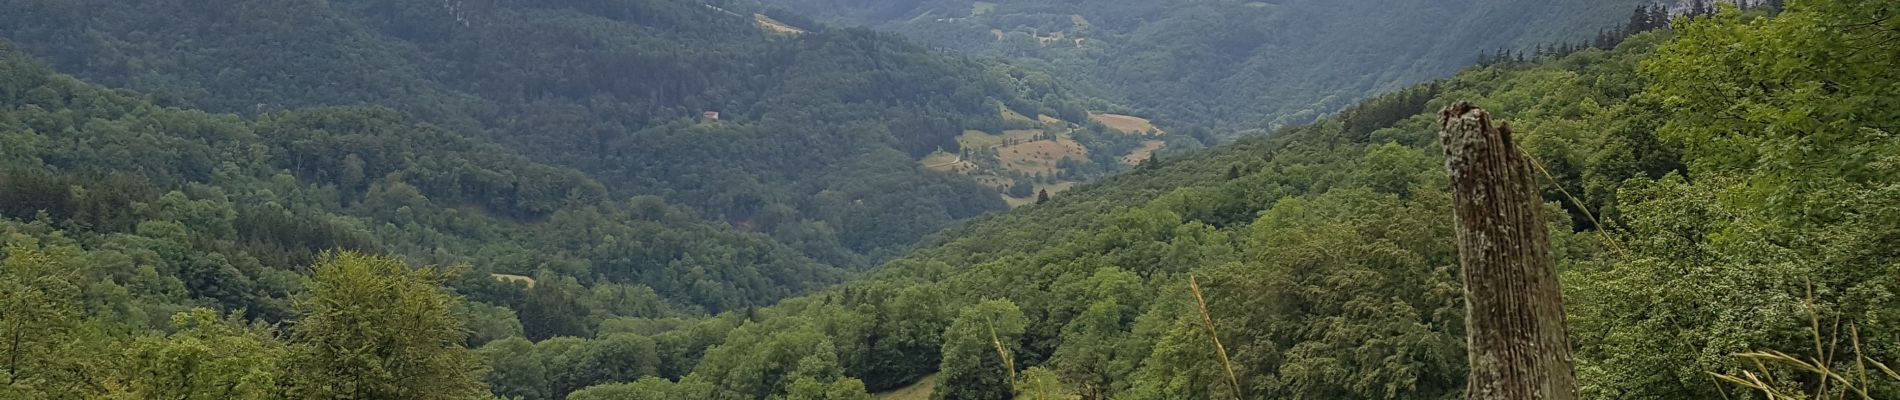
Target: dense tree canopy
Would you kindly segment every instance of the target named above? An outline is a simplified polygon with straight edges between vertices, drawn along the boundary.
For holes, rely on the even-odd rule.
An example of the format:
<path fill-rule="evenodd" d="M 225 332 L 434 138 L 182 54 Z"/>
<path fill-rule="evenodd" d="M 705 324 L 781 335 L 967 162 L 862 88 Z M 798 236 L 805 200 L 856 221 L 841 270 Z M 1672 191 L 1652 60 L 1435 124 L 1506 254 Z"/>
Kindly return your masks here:
<path fill-rule="evenodd" d="M 532 338 L 585 333 L 601 320 L 618 316 L 660 317 L 759 305 L 837 281 L 843 273 L 761 235 L 740 233 L 701 221 L 695 214 L 651 197 L 614 200 L 600 184 L 575 171 L 542 165 L 376 107 L 317 108 L 274 113 L 254 121 L 153 105 L 137 95 L 110 91 L 55 74 L 15 52 L 0 51 L 5 85 L 0 86 L 0 139 L 9 144 L 0 159 L 0 231 L 42 243 L 76 246 L 98 261 L 96 276 L 81 276 L 80 288 L 105 278 L 141 297 L 123 317 L 140 326 L 162 327 L 179 306 L 215 306 L 276 322 L 290 316 L 290 295 L 303 289 L 297 274 L 321 251 L 339 248 L 400 255 L 417 262 L 472 267 L 450 283 L 486 306 L 460 308 L 491 317 L 482 321 L 505 335 L 523 320 Z M 495 280 L 490 273 L 542 278 L 547 285 L 520 285 Z M 515 312 L 495 312 L 497 304 Z"/>
<path fill-rule="evenodd" d="M 1180 398 L 1455 399 L 1465 387 L 1464 311 L 1445 175 L 1431 111 L 1458 100 L 1474 101 L 1517 128 L 1515 142 L 1536 164 L 1569 315 L 1583 397 L 1607 399 L 1774 398 L 1711 375 L 1756 374 L 1765 389 L 1796 397 L 1900 397 L 1900 381 L 1876 366 L 1900 361 L 1895 342 L 1900 231 L 1900 148 L 1890 138 L 1900 124 L 1899 31 L 1893 5 L 1863 0 L 1794 0 L 1778 13 L 1723 5 L 1661 25 L 1650 13 L 1610 40 L 1473 67 L 1453 77 L 1369 98 L 1335 116 L 1205 151 L 1152 156 L 1144 165 L 1007 213 L 983 216 L 925 238 L 915 249 L 857 277 L 770 234 L 734 230 L 730 210 L 671 205 L 681 195 L 635 196 L 593 176 L 611 171 L 550 166 L 461 133 L 457 120 L 406 106 L 290 106 L 261 113 L 211 114 L 162 104 L 211 104 L 97 87 L 0 48 L 0 311 L 0 398 L 270 398 L 303 397 L 588 399 L 862 399 L 923 380 L 937 399 L 1176 399 Z M 626 14 L 626 1 L 470 4 L 446 29 L 507 13 L 635 21 L 717 40 L 717 18 L 690 7 Z M 734 122 L 665 122 L 689 133 L 772 132 L 773 118 L 734 107 Z M 437 31 L 366 19 L 380 37 L 448 41 Z M 765 46 L 839 46 L 878 34 L 828 32 Z M 398 16 L 402 5 L 334 1 L 327 12 Z M 1737 357 L 1749 351 L 1780 351 L 1843 377 L 1815 375 L 1783 360 Z M 827 210 L 764 201 L 761 216 Z M 816 201 L 855 205 L 858 199 L 816 188 Z M 591 88 L 520 79 L 548 93 Z M 490 136 L 507 130 L 477 117 L 469 128 Z M 32 23 L 21 31 L 56 32 L 69 28 Z M 57 10 L 65 3 L 33 2 L 22 9 Z M 471 104 L 516 104 L 472 94 Z M 204 13 L 279 10 L 205 7 Z M 430 79 L 455 94 L 481 92 Z"/>
<path fill-rule="evenodd" d="M 1007 121 L 999 110 L 1085 122 L 1089 101 L 1071 94 L 1042 72 L 930 50 L 887 33 L 806 25 L 807 33 L 781 36 L 756 27 L 752 13 L 768 10 L 727 1 L 697 2 L 662 0 L 459 1 L 393 0 L 188 2 L 153 0 L 119 2 L 0 0 L 0 35 L 62 71 L 106 85 L 144 91 L 163 103 L 252 116 L 269 116 L 312 106 L 380 105 L 460 135 L 501 144 L 534 160 L 584 171 L 616 195 L 655 195 L 746 230 L 767 234 L 828 264 L 863 267 L 952 222 L 1006 208 L 998 192 L 964 176 L 930 171 L 916 161 L 935 151 L 960 152 L 957 136 L 970 129 L 997 133 L 1029 122 Z M 391 168 L 389 154 L 366 154 L 317 139 L 278 159 L 300 174 L 323 168 L 341 174 L 351 152 L 369 167 Z M 521 188 L 550 198 L 491 210 L 551 212 L 566 193 L 564 188 Z M 342 175 L 344 193 L 366 191 L 382 173 Z M 501 188 L 479 187 L 467 194 L 477 202 L 495 201 Z M 488 176 L 440 178 L 491 185 Z M 701 121 L 702 112 L 717 112 L 718 121 Z M 1120 165 L 1110 160 L 1095 167 L 1111 171 Z M 519 176 L 526 184 L 553 177 Z"/>
<path fill-rule="evenodd" d="M 1557 256 L 1569 300 L 1585 398 L 1760 398 L 1710 376 L 1758 368 L 1734 354 L 1769 349 L 1824 360 L 1836 371 L 1856 371 L 1858 360 L 1894 360 L 1900 353 L 1869 335 L 1891 335 L 1891 263 L 1881 245 L 1899 224 L 1888 219 L 1890 174 L 1878 170 L 1895 151 L 1878 139 L 1890 129 L 1881 105 L 1893 97 L 1828 87 L 1829 82 L 1877 91 L 1896 83 L 1892 77 L 1872 75 L 1897 52 L 1877 28 L 1816 29 L 1848 21 L 1879 28 L 1891 10 L 1854 1 L 1816 1 L 1792 3 L 1779 17 L 1721 6 L 1715 15 L 1678 19 L 1676 29 L 1635 34 L 1607 49 L 1587 49 L 1468 70 L 1456 77 L 1369 100 L 1335 119 L 1174 159 L 1064 193 L 1048 202 L 946 231 L 910 256 L 888 264 L 869 278 L 760 312 L 755 326 L 880 318 L 892 299 L 860 295 L 892 286 L 942 290 L 940 352 L 910 362 L 938 364 L 935 393 L 946 398 L 1010 397 L 1000 389 L 1042 390 L 1051 376 L 1068 396 L 1117 399 L 1226 398 L 1233 395 L 1185 282 L 1198 274 L 1215 328 L 1230 355 L 1242 398 L 1459 398 L 1464 386 L 1463 311 L 1445 182 L 1430 111 L 1457 99 L 1478 102 L 1518 128 L 1519 145 L 1539 163 Z M 1021 331 L 971 332 L 973 310 L 1006 300 L 1026 318 Z M 1780 391 L 1841 393 L 1843 387 L 1772 365 Z M 1869 76 L 1845 71 L 1814 78 L 1769 66 L 1827 62 L 1826 68 L 1865 68 Z M 1008 347 L 1019 382 L 997 383 L 1000 361 L 995 343 Z M 1874 369 L 1864 389 L 1877 398 L 1900 387 Z M 1753 39 L 1747 32 L 1800 29 L 1795 41 Z M 875 330 L 832 332 L 833 344 L 881 335 Z M 1804 47 L 1828 43 L 1864 48 L 1874 56 Z M 1760 90 L 1749 96 L 1714 95 L 1714 90 Z M 1723 110 L 1752 113 L 1741 119 L 1720 118 Z M 1856 328 L 1863 339 L 1857 349 L 1848 337 Z M 856 308 L 876 317 L 828 311 Z M 1776 145 L 1799 151 L 1756 151 Z"/>
<path fill-rule="evenodd" d="M 312 268 L 306 296 L 298 299 L 296 307 L 300 317 L 290 333 L 292 344 L 284 361 L 288 366 L 288 393 L 297 398 L 463 399 L 482 393 L 480 382 L 482 367 L 472 351 L 462 347 L 465 333 L 450 309 L 461 299 L 440 290 L 442 272 L 430 268 L 414 269 L 398 260 L 346 252 L 325 254 Z"/>

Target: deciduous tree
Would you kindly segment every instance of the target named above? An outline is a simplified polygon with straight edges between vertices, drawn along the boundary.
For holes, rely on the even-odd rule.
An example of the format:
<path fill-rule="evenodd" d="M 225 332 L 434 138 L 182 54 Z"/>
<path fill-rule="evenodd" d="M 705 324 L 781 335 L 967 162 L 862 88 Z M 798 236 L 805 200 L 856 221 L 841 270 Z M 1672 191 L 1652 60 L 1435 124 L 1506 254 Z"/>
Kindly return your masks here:
<path fill-rule="evenodd" d="M 296 398 L 320 399 L 343 398 L 414 399 L 463 399 L 482 393 L 481 375 L 484 370 L 475 352 L 463 347 L 464 335 L 461 322 L 455 319 L 451 310 L 460 299 L 444 291 L 440 284 L 447 273 L 433 268 L 412 268 L 397 259 L 346 251 L 328 253 L 313 267 L 307 294 L 295 302 L 296 310 L 303 316 L 292 330 L 291 353 L 285 364 L 291 366 L 286 395 Z"/>

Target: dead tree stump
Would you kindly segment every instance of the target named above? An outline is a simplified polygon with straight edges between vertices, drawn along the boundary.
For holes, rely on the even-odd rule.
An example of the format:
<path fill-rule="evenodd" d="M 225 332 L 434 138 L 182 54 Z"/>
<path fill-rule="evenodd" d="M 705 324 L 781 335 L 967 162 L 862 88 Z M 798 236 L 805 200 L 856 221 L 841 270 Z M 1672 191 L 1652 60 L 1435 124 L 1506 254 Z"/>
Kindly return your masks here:
<path fill-rule="evenodd" d="M 1542 205 L 1528 161 L 1517 151 L 1508 126 L 1493 126 L 1486 112 L 1465 101 L 1440 111 L 1440 137 L 1447 157 L 1446 166 L 1453 188 L 1456 229 L 1464 286 L 1469 367 L 1466 398 L 1472 400 L 1570 400 L 1576 398 L 1576 381 L 1557 276 L 1550 259 L 1549 240 L 1542 214 Z"/>

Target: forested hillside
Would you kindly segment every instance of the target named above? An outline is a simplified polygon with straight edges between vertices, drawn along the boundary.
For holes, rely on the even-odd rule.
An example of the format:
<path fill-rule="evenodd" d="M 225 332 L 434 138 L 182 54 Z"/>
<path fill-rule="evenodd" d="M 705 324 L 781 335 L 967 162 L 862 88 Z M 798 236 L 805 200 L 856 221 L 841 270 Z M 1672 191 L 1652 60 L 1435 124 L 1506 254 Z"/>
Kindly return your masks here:
<path fill-rule="evenodd" d="M 931 374 L 936 399 L 1462 398 L 1465 374 L 1463 305 L 1435 111 L 1456 100 L 1473 100 L 1516 128 L 1518 144 L 1549 173 L 1541 175 L 1585 399 L 1763 398 L 1762 393 L 1709 375 L 1750 372 L 1787 397 L 1900 396 L 1900 380 L 1873 365 L 1900 359 L 1893 337 L 1898 253 L 1881 244 L 1900 239 L 1894 165 L 1895 77 L 1885 72 L 1900 54 L 1891 5 L 1849 0 L 1807 0 L 1772 19 L 1760 11 L 1691 17 L 1602 50 L 1500 63 L 1360 103 L 1338 117 L 1186 156 L 1079 188 L 1053 200 L 947 231 L 915 254 L 888 264 L 873 277 L 750 314 L 678 384 L 658 379 L 585 389 L 571 398 L 827 398 L 825 382 L 850 376 L 875 392 L 903 386 Z M 1188 282 L 1198 280 L 1213 327 L 1231 357 L 1236 385 L 1230 386 Z M 1737 353 L 1779 350 L 1853 379 L 1827 382 L 1810 370 L 1770 358 L 1756 363 Z M 1632 21 L 1639 30 L 1669 25 L 1645 16 Z M 700 325 L 731 328 L 724 318 Z"/>
<path fill-rule="evenodd" d="M 522 334 L 512 307 L 527 324 L 529 337 L 586 333 L 598 319 L 616 315 L 664 316 L 756 306 L 838 281 L 844 273 L 759 234 L 737 233 L 653 197 L 617 198 L 577 171 L 538 164 L 493 146 L 480 144 L 378 107 L 329 107 L 280 112 L 255 120 L 154 105 L 136 93 L 112 91 L 60 75 L 10 49 L 0 48 L 0 115 L 0 218 L 9 244 L 77 252 L 94 271 L 85 276 L 117 286 L 93 287 L 127 297 L 125 317 L 136 323 L 162 322 L 180 306 L 210 306 L 276 322 L 294 316 L 285 300 L 300 291 L 299 276 L 319 252 L 337 248 L 400 255 L 416 263 L 472 266 L 460 287 L 476 300 L 484 321 L 515 327 L 497 335 Z M 490 273 L 539 277 L 533 288 L 494 281 Z"/>
<path fill-rule="evenodd" d="M 0 0 L 0 35 L 59 70 L 101 84 L 149 93 L 160 103 L 257 117 L 312 106 L 378 104 L 461 135 L 502 145 L 539 162 L 577 169 L 595 178 L 614 196 L 657 195 L 748 231 L 765 233 L 827 263 L 862 267 L 953 221 L 1006 208 L 1000 190 L 1031 175 L 990 182 L 925 169 L 919 161 L 934 152 L 961 153 L 958 137 L 971 130 L 1000 134 L 1009 129 L 1052 129 L 1086 123 L 1089 104 L 1040 72 L 924 49 L 892 35 L 857 29 L 833 29 L 781 15 L 809 32 L 783 32 L 762 28 L 758 8 L 722 1 L 622 0 L 500 1 L 377 0 L 212 2 L 155 0 L 101 2 L 89 1 Z M 1073 181 L 1121 169 L 1082 157 L 1063 178 Z M 1056 123 L 1006 120 L 1005 114 L 1060 117 Z M 1127 149 L 1085 140 L 1100 153 Z"/>
<path fill-rule="evenodd" d="M 168 105 L 198 102 L 88 84 L 11 49 L 0 48 L 0 336 L 0 398 L 754 399 L 861 400 L 921 382 L 932 399 L 1462 399 L 1466 373 L 1464 307 L 1436 110 L 1469 100 L 1516 128 L 1513 141 L 1538 166 L 1584 399 L 1900 398 L 1900 340 L 1900 202 L 1900 75 L 1900 6 L 1869 0 L 1790 0 L 1785 10 L 1720 8 L 1669 20 L 1651 8 L 1630 13 L 1626 28 L 1574 53 L 1491 59 L 1452 77 L 1378 95 L 1319 121 L 1199 152 L 1154 156 L 1134 169 L 1004 213 L 985 216 L 928 237 L 913 251 L 855 279 L 763 233 L 746 233 L 654 196 L 629 197 L 580 170 L 552 166 L 472 138 L 413 109 L 366 106 L 292 106 L 251 115 L 216 114 Z M 1041 134 L 1085 138 L 1097 128 Z"/>
<path fill-rule="evenodd" d="M 1307 123 L 1374 94 L 1449 75 L 1470 64 L 1481 50 L 1538 51 L 1537 45 L 1586 40 L 1601 29 L 1614 29 L 1633 8 L 1650 0 L 1538 1 L 1229 0 L 994 0 L 752 0 L 847 25 L 867 25 L 902 33 L 934 45 L 1033 61 L 1083 83 L 1096 94 L 1121 99 L 1171 124 L 1220 127 L 1230 135 L 1248 129 Z"/>

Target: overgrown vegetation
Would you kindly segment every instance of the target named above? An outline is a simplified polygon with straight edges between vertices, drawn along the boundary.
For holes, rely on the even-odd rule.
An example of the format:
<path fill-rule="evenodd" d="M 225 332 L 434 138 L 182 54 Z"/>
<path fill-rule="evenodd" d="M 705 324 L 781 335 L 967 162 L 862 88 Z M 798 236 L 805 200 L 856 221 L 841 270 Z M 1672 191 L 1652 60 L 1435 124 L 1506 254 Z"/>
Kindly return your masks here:
<path fill-rule="evenodd" d="M 841 272 L 761 234 L 734 233 L 653 196 L 628 198 L 578 171 L 542 165 L 390 110 L 370 107 L 294 109 L 248 118 L 163 107 L 140 95 L 87 85 L 8 51 L 0 67 L 0 258 L 0 352 L 0 397 L 152 397 L 283 398 L 349 392 L 376 398 L 503 397 L 530 399 L 861 399 L 934 375 L 936 399 L 1459 398 L 1465 385 L 1464 322 L 1447 187 L 1432 111 L 1456 100 L 1471 100 L 1517 128 L 1516 143 L 1548 172 L 1543 186 L 1584 397 L 1611 399 L 1900 397 L 1900 382 L 1879 361 L 1898 360 L 1900 234 L 1899 107 L 1900 7 L 1863 0 L 1795 0 L 1781 13 L 1728 7 L 1626 37 L 1613 47 L 1472 68 L 1448 79 L 1370 99 L 1333 118 L 1197 153 L 1156 156 L 1134 170 L 930 236 L 914 251 L 844 284 Z M 533 284 L 491 278 L 496 273 L 533 274 Z"/>
<path fill-rule="evenodd" d="M 1855 1 L 1798 1 L 1779 17 L 1728 9 L 1719 16 L 1677 20 L 1681 30 L 1637 33 L 1610 50 L 1585 49 L 1563 57 L 1471 69 L 1449 80 L 1363 102 L 1358 113 L 1176 159 L 1069 191 L 1052 201 L 948 231 L 912 256 L 889 264 L 872 278 L 772 308 L 764 323 L 740 326 L 739 331 L 795 322 L 820 326 L 871 318 L 869 332 L 831 336 L 847 372 L 859 347 L 879 348 L 891 328 L 885 308 L 894 301 L 863 297 L 865 291 L 934 290 L 946 293 L 935 324 L 946 332 L 944 354 L 910 356 L 910 364 L 938 364 L 940 398 L 996 398 L 995 383 L 1009 378 L 996 362 L 972 363 L 950 353 L 957 318 L 1006 300 L 1030 322 L 1012 344 L 1016 368 L 1051 372 L 1067 395 L 1089 398 L 1457 398 L 1464 387 L 1463 322 L 1443 172 L 1429 111 L 1461 98 L 1483 104 L 1517 128 L 1521 146 L 1556 178 L 1543 184 L 1572 318 L 1585 398 L 1750 398 L 1747 388 L 1719 382 L 1710 376 L 1758 368 L 1745 354 L 1767 349 L 1892 359 L 1897 353 L 1887 342 L 1813 341 L 1802 310 L 1803 279 L 1813 279 L 1822 329 L 1836 319 L 1866 332 L 1893 332 L 1882 313 L 1897 309 L 1889 296 L 1894 254 L 1873 243 L 1890 239 L 1900 221 L 1886 214 L 1891 205 L 1821 206 L 1847 199 L 1882 199 L 1894 174 L 1855 172 L 1898 154 L 1880 138 L 1896 115 L 1839 105 L 1842 112 L 1823 124 L 1798 109 L 1755 105 L 1761 125 L 1739 129 L 1679 115 L 1766 97 L 1673 94 L 1701 88 L 1760 87 L 1721 79 L 1682 79 L 1741 65 L 1824 63 L 1880 70 L 1900 48 L 1873 38 L 1831 37 L 1821 24 L 1884 21 L 1882 8 Z M 1792 145 L 1810 140 L 1805 133 L 1776 136 L 1782 124 L 1799 124 L 1839 139 L 1810 161 L 1864 153 L 1869 161 L 1798 172 L 1748 167 L 1782 165 L 1740 146 L 1704 147 L 1709 141 L 1682 133 L 1719 129 L 1727 139 Z M 1818 43 L 1851 43 L 1885 55 L 1864 59 L 1834 58 L 1851 52 L 1815 48 L 1787 54 L 1784 62 L 1761 58 L 1805 44 L 1701 32 L 1803 23 Z M 1187 286 L 1189 273 L 1199 275 L 1215 328 L 1233 361 L 1240 394 L 1233 393 Z M 1800 377 L 1775 383 L 1788 393 L 1840 392 L 1842 386 Z M 1893 78 L 1838 73 L 1863 88 L 1892 87 Z M 1806 85 L 1799 77 L 1766 72 L 1741 76 L 1779 79 L 1769 87 Z M 1893 397 L 1894 381 L 1869 379 L 1871 398 Z M 1750 201 L 1759 191 L 1805 193 L 1781 198 L 1794 204 Z M 1838 371 L 1857 371 L 1855 357 L 1819 357 Z M 1818 100 L 1886 101 L 1887 96 L 1844 93 Z M 1737 41 L 1767 47 L 1730 54 Z M 1692 54 L 1727 54 L 1737 59 L 1699 60 Z M 892 375 L 875 368 L 866 383 Z"/>

